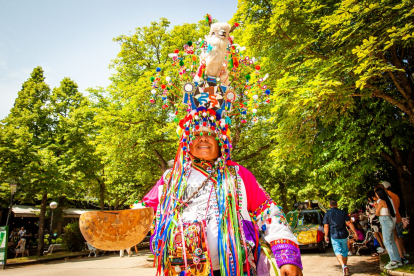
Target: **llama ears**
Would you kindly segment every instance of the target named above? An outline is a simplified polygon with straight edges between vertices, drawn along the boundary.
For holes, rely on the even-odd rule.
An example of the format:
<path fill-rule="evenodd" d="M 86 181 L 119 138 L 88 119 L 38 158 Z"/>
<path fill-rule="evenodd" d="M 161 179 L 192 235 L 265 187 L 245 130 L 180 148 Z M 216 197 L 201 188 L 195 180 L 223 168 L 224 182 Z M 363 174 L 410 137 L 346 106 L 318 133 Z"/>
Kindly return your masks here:
<path fill-rule="evenodd" d="M 210 14 L 207 14 L 205 17 L 206 21 L 209 26 L 210 28 L 212 23 L 212 18 Z"/>
<path fill-rule="evenodd" d="M 240 24 L 237 22 L 235 22 L 233 26 L 231 28 L 229 32 L 230 33 L 236 29 Z"/>

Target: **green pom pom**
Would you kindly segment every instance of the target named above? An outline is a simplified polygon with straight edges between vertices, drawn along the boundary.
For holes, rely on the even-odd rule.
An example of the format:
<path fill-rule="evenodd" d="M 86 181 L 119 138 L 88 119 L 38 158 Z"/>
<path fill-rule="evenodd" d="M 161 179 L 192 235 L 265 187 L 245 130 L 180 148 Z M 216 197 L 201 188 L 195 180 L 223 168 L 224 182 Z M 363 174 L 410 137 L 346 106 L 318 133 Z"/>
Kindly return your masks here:
<path fill-rule="evenodd" d="M 184 64 L 183 60 L 180 60 L 179 64 L 180 66 L 184 66 Z"/>
<path fill-rule="evenodd" d="M 187 44 L 188 46 L 192 46 L 192 41 L 188 41 Z"/>
<path fill-rule="evenodd" d="M 251 77 L 248 73 L 245 77 L 247 81 L 251 79 Z"/>
<path fill-rule="evenodd" d="M 152 83 L 155 79 L 156 78 L 152 76 L 150 79 L 150 80 Z"/>
<path fill-rule="evenodd" d="M 214 138 L 217 140 L 219 140 L 219 138 L 217 137 Z"/>
<path fill-rule="evenodd" d="M 200 136 L 203 136 L 203 132 L 200 132 Z"/>
<path fill-rule="evenodd" d="M 219 146 L 222 146 L 224 144 L 220 143 L 219 142 Z"/>
<path fill-rule="evenodd" d="M 179 120 L 176 116 L 174 119 L 175 122 L 178 122 Z"/>

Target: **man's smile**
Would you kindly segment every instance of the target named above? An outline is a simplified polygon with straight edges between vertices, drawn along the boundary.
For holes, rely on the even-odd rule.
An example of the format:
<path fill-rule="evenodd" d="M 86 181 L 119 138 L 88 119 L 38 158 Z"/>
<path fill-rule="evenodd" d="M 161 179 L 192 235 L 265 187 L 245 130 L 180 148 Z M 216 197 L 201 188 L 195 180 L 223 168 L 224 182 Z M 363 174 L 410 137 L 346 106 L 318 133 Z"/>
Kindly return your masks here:
<path fill-rule="evenodd" d="M 203 145 L 198 145 L 197 148 L 200 149 L 209 149 L 212 147 L 210 145 L 202 144 Z"/>

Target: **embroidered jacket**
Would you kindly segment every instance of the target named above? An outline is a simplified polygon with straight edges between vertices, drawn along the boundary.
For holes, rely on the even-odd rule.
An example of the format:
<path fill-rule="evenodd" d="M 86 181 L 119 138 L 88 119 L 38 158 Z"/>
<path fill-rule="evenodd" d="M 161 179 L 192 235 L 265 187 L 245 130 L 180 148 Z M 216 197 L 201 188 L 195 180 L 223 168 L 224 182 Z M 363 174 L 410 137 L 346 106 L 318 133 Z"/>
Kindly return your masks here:
<path fill-rule="evenodd" d="M 270 246 L 276 260 L 278 267 L 287 264 L 292 264 L 302 269 L 302 263 L 297 239 L 293 234 L 282 210 L 270 197 L 259 184 L 251 172 L 234 162 L 228 164 L 234 168 L 235 176 L 238 186 L 238 199 L 241 210 L 242 223 L 243 227 L 243 235 L 250 246 L 257 250 L 259 243 L 259 231 L 261 232 L 265 240 Z M 155 212 L 159 211 L 159 203 L 168 171 L 163 176 L 143 199 L 143 201 L 147 207 L 152 207 Z M 213 219 L 207 223 L 207 236 L 212 258 L 212 266 L 213 270 L 219 269 L 218 258 L 217 245 L 213 244 L 217 239 L 217 225 Z M 206 178 L 206 173 L 195 167 L 188 177 L 189 186 L 194 185 L 200 185 L 202 181 Z M 189 215 L 194 209 L 211 210 L 214 214 L 214 204 L 218 202 L 213 200 L 206 203 L 206 199 L 200 201 L 207 205 L 212 206 L 201 208 L 198 206 L 188 206 L 188 210 L 184 210 L 183 217 L 187 213 Z M 212 186 L 208 186 L 199 193 L 209 189 Z"/>

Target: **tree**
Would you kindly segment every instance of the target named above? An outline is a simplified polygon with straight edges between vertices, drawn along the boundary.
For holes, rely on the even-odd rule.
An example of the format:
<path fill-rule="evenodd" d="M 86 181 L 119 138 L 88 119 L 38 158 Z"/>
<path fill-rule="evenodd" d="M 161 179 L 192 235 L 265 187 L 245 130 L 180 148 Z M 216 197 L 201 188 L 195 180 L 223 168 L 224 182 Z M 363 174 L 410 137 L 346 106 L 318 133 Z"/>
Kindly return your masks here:
<path fill-rule="evenodd" d="M 183 45 L 189 41 L 195 41 L 207 33 L 208 28 L 204 24 L 186 24 L 168 29 L 170 23 L 162 17 L 159 22 L 152 22 L 150 26 L 136 29 L 135 33 L 129 36 L 122 35 L 113 39 L 121 45 L 121 50 L 111 67 L 117 71 L 111 78 L 112 84 L 105 90 L 101 89 L 91 90 L 96 103 L 100 108 L 95 109 L 97 113 L 95 120 L 99 129 L 97 152 L 103 156 L 103 162 L 105 169 L 105 198 L 112 207 L 119 208 L 125 204 L 133 202 L 151 188 L 164 171 L 168 168 L 167 161 L 174 158 L 177 147 L 176 131 L 177 123 L 173 117 L 178 118 L 184 114 L 175 114 L 175 108 L 182 99 L 182 94 L 172 93 L 169 98 L 170 108 L 164 109 L 161 99 L 157 100 L 155 104 L 150 103 L 151 95 L 151 86 L 150 77 L 155 75 L 156 67 L 162 68 L 162 78 L 169 76 L 178 78 L 178 74 L 172 65 L 173 61 L 168 55 L 176 49 L 182 49 Z"/>
<path fill-rule="evenodd" d="M 10 113 L 2 122 L 0 145 L 1 164 L 0 177 L 4 180 L 11 179 L 20 183 L 19 194 L 21 201 L 31 202 L 33 198 L 41 199 L 41 209 L 39 217 L 39 231 L 38 256 L 43 254 L 44 229 L 48 197 L 56 197 L 61 203 L 66 196 L 83 198 L 88 189 L 87 185 L 101 167 L 101 161 L 100 156 L 95 154 L 94 138 L 96 134 L 93 118 L 94 114 L 89 107 L 89 102 L 77 89 L 77 84 L 67 78 L 63 79 L 60 86 L 51 91 L 44 81 L 43 70 L 37 66 L 23 86 Z"/>
<path fill-rule="evenodd" d="M 43 255 L 43 239 L 45 220 L 45 216 L 48 192 L 59 185 L 59 170 L 57 164 L 57 159 L 50 148 L 50 139 L 52 135 L 52 121 L 50 117 L 50 111 L 47 106 L 50 96 L 50 89 L 44 81 L 43 71 L 39 66 L 32 71 L 31 78 L 24 82 L 21 90 L 10 113 L 2 122 L 2 135 L 0 152 L 1 176 L 2 180 L 11 179 L 18 182 L 21 186 L 20 190 L 26 193 L 20 196 L 27 198 L 38 197 L 41 201 L 41 211 L 39 219 L 39 231 L 38 256 Z"/>
<path fill-rule="evenodd" d="M 358 104 L 357 98 L 377 98 L 395 107 L 393 113 L 398 119 L 396 125 L 401 128 L 397 133 L 413 127 L 413 84 L 411 76 L 413 39 L 413 8 L 409 1 L 326 1 L 298 2 L 286 0 L 282 1 L 242 1 L 234 18 L 245 22 L 245 27 L 242 31 L 245 35 L 245 43 L 252 48 L 252 54 L 260 57 L 263 61 L 263 67 L 269 72 L 273 90 L 273 118 L 277 125 L 273 136 L 277 143 L 282 146 L 272 152 L 277 165 L 280 160 L 310 157 L 321 131 L 342 123 L 343 117 L 351 116 Z M 399 182 L 406 199 L 412 198 L 414 185 L 410 163 L 411 149 L 404 147 L 393 139 L 393 135 L 381 133 L 395 151 L 384 151 L 380 154 L 399 171 Z M 386 117 L 375 116 L 382 126 L 386 126 Z M 406 207 L 414 206 L 406 201 Z M 350 140 L 346 140 L 346 145 L 351 145 Z"/>

